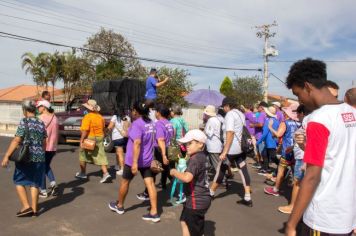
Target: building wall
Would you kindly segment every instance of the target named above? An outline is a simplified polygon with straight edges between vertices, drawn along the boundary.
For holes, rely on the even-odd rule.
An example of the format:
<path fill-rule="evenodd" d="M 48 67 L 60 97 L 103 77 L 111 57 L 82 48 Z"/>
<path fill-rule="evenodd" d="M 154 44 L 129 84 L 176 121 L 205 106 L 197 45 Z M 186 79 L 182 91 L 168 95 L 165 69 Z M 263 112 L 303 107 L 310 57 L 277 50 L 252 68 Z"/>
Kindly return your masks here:
<path fill-rule="evenodd" d="M 192 106 L 192 107 L 182 109 L 183 113 L 183 117 L 188 124 L 189 125 L 189 129 L 198 129 L 200 124 L 204 123 L 203 122 L 203 108 L 201 107 L 196 107 Z"/>
<path fill-rule="evenodd" d="M 3 130 L 16 130 L 17 126 L 19 122 L 23 116 L 22 108 L 20 103 L 0 103 L 0 129 Z"/>

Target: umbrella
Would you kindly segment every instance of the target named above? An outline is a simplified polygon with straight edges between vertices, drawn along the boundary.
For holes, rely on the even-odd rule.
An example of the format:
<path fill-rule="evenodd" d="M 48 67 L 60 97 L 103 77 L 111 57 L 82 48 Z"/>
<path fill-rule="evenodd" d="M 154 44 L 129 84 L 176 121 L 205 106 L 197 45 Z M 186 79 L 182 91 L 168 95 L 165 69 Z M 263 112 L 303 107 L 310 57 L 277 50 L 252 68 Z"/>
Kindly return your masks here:
<path fill-rule="evenodd" d="M 194 91 L 189 94 L 185 97 L 185 100 L 189 103 L 196 105 L 203 105 L 201 106 L 213 105 L 216 107 L 220 106 L 222 104 L 222 100 L 226 97 L 217 91 L 208 89 L 200 89 L 195 91 Z"/>

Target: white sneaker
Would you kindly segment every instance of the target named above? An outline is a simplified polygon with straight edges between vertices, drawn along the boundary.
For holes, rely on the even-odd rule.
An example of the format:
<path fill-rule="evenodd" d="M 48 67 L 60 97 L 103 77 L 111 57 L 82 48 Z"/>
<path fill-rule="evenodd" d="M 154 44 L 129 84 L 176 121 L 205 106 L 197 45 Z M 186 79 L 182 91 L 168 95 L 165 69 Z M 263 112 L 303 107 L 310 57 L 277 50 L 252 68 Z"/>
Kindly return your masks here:
<path fill-rule="evenodd" d="M 117 171 L 116 170 L 116 175 L 121 176 L 123 175 L 123 170 L 121 169 Z"/>
<path fill-rule="evenodd" d="M 75 176 L 76 178 L 81 179 L 87 179 L 87 175 L 86 174 L 81 172 L 77 172 Z"/>
<path fill-rule="evenodd" d="M 48 193 L 45 191 L 40 191 L 39 193 L 39 197 L 42 198 L 47 198 L 48 197 Z"/>
<path fill-rule="evenodd" d="M 102 178 L 100 181 L 100 183 L 104 183 L 108 181 L 111 177 L 112 176 L 108 173 L 106 173 Z"/>

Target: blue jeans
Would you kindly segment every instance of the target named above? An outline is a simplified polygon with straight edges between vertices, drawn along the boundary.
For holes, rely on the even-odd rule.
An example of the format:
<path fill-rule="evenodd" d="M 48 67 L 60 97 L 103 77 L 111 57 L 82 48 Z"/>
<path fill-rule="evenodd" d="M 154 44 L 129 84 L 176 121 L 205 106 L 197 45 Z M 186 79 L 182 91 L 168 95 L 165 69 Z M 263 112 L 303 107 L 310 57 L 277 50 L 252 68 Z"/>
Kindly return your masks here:
<path fill-rule="evenodd" d="M 294 173 L 294 178 L 299 181 L 301 181 L 303 179 L 304 175 L 304 171 L 301 169 L 303 165 L 303 159 L 297 159 L 295 160 Z"/>
<path fill-rule="evenodd" d="M 45 154 L 45 175 L 40 188 L 41 190 L 45 190 L 46 188 L 46 176 L 47 176 L 50 182 L 55 181 L 55 178 L 52 170 L 50 166 L 52 160 L 56 153 L 55 151 L 46 151 Z"/>

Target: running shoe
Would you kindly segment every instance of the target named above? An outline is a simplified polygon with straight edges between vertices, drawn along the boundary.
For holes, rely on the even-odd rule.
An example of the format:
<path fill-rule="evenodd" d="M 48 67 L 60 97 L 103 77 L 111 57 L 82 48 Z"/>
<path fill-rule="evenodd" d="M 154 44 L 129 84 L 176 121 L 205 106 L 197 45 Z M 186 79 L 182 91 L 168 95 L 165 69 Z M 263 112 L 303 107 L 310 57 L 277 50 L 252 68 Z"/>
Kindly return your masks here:
<path fill-rule="evenodd" d="M 122 213 L 123 215 L 125 211 L 123 207 L 119 207 L 117 206 L 117 202 L 115 201 L 111 202 L 108 204 L 108 206 L 110 210 L 115 212 L 121 215 Z"/>
<path fill-rule="evenodd" d="M 258 171 L 258 175 L 265 176 L 268 174 L 269 174 L 267 170 L 261 169 Z"/>
<path fill-rule="evenodd" d="M 251 167 L 257 169 L 261 169 L 262 167 L 259 163 L 255 163 L 251 165 Z"/>
<path fill-rule="evenodd" d="M 56 185 L 52 186 L 48 189 L 48 194 L 54 196 L 58 196 L 58 186 Z"/>
<path fill-rule="evenodd" d="M 123 175 L 123 169 L 118 170 L 116 171 L 116 175 L 121 176 Z"/>
<path fill-rule="evenodd" d="M 85 179 L 86 180 L 88 178 L 86 174 L 81 172 L 77 172 L 75 176 L 76 178 L 81 179 Z"/>
<path fill-rule="evenodd" d="M 278 191 L 274 191 L 274 188 L 272 187 L 265 187 L 264 190 L 265 193 L 269 195 L 278 196 L 279 196 L 279 192 Z"/>
<path fill-rule="evenodd" d="M 246 201 L 248 200 L 243 199 L 238 201 L 237 200 L 237 204 L 239 204 L 244 205 L 249 207 L 253 207 L 253 203 L 252 200 Z"/>
<path fill-rule="evenodd" d="M 149 195 L 145 192 L 141 193 L 140 193 L 136 195 L 137 198 L 142 201 L 146 201 L 150 200 L 149 197 Z"/>
<path fill-rule="evenodd" d="M 142 219 L 146 221 L 151 221 L 155 223 L 159 222 L 160 220 L 160 218 L 158 214 L 152 215 L 149 213 L 144 215 L 143 214 Z"/>
<path fill-rule="evenodd" d="M 106 175 L 105 173 L 100 181 L 100 183 L 106 183 L 111 177 L 112 176 L 108 173 L 106 173 Z"/>
<path fill-rule="evenodd" d="M 45 191 L 40 191 L 39 193 L 39 197 L 42 198 L 47 198 L 49 196 L 47 192 Z"/>

